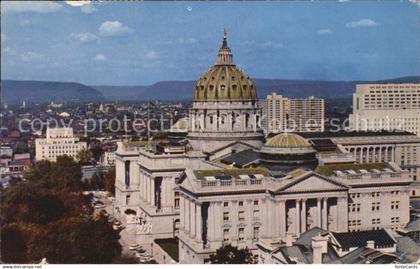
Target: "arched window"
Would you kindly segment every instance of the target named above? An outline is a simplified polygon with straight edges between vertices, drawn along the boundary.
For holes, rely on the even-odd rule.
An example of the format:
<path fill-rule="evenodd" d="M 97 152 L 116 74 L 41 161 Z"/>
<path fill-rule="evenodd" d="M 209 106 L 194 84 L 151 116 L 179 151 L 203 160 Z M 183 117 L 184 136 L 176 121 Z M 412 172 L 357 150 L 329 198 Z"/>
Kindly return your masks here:
<path fill-rule="evenodd" d="M 248 128 L 249 126 L 249 121 L 250 117 L 249 113 L 245 113 L 245 128 Z"/>

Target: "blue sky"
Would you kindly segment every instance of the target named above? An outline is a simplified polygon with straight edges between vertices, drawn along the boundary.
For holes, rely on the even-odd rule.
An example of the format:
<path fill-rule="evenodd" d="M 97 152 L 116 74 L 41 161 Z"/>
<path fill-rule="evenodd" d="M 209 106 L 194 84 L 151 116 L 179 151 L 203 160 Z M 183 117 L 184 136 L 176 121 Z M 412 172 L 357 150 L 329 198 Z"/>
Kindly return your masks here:
<path fill-rule="evenodd" d="M 220 45 L 224 26 L 228 31 L 229 44 L 233 52 L 235 63 L 254 78 L 346 80 L 373 80 L 420 74 L 420 6 L 413 1 L 336 1 L 302 2 L 281 1 L 275 2 L 176 2 L 172 3 L 116 2 L 96 2 L 83 5 L 68 4 L 64 2 L 21 3 L 1 2 L 1 73 L 2 79 L 25 79 L 81 82 L 90 85 L 144 85 L 163 80 L 195 80 L 215 62 L 217 51 Z"/>

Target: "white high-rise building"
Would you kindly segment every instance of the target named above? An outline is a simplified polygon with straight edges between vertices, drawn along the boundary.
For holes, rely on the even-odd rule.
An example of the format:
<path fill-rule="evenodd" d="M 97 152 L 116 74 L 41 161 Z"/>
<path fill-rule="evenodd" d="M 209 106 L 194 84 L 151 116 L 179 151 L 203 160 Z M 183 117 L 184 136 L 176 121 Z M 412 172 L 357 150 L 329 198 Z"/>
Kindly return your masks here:
<path fill-rule="evenodd" d="M 275 133 L 287 131 L 292 132 L 324 131 L 324 125 L 325 105 L 323 99 L 313 97 L 305 98 L 293 99 L 274 93 L 267 96 L 267 98 L 259 102 L 262 109 L 262 125 L 266 133 Z"/>
<path fill-rule="evenodd" d="M 397 130 L 406 131 L 420 135 L 420 84 L 416 83 L 403 83 L 399 84 L 364 84 L 356 85 L 356 91 L 353 95 L 353 114 L 350 115 L 350 128 L 353 130 L 386 130 L 390 131 Z"/>
<path fill-rule="evenodd" d="M 36 161 L 44 160 L 55 161 L 58 156 L 66 155 L 71 157 L 76 158 L 78 152 L 82 150 L 87 148 L 87 142 L 80 142 L 78 137 L 74 137 L 73 128 L 48 128 L 46 132 L 46 138 L 38 139 L 37 138 L 35 142 L 36 146 Z"/>

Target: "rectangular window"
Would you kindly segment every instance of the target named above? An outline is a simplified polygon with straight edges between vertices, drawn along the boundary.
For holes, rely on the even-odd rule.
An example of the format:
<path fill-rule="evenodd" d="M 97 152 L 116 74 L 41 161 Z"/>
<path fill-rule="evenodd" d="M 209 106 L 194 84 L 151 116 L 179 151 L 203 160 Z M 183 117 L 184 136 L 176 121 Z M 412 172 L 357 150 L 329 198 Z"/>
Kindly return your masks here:
<path fill-rule="evenodd" d="M 372 205 L 372 211 L 379 211 L 380 209 L 380 202 L 373 202 Z"/>
<path fill-rule="evenodd" d="M 229 220 L 229 212 L 224 212 L 223 214 L 223 218 L 224 222 L 230 221 Z"/>
<path fill-rule="evenodd" d="M 258 206 L 259 202 L 258 200 L 254 200 L 254 206 Z"/>
<path fill-rule="evenodd" d="M 352 212 L 360 212 L 360 210 L 361 204 L 359 203 L 355 204 L 350 204 L 349 206 L 349 210 Z"/>
<path fill-rule="evenodd" d="M 399 201 L 391 201 L 391 208 L 392 210 L 397 209 L 399 209 Z"/>
<path fill-rule="evenodd" d="M 372 225 L 380 224 L 380 218 L 375 218 L 373 219 L 372 220 Z"/>
<path fill-rule="evenodd" d="M 391 219 L 391 223 L 394 224 L 398 224 L 399 222 L 399 217 L 392 217 Z"/>
<path fill-rule="evenodd" d="M 259 210 L 254 210 L 253 213 L 253 218 L 259 218 Z"/>
<path fill-rule="evenodd" d="M 239 228 L 238 231 L 238 240 L 240 241 L 244 241 L 244 228 Z"/>
<path fill-rule="evenodd" d="M 229 206 L 229 202 L 224 202 L 223 205 L 224 207 L 228 207 Z"/>
<path fill-rule="evenodd" d="M 245 215 L 244 217 L 245 213 L 244 211 L 239 211 L 238 214 L 238 221 L 244 221 L 245 219 Z"/>
<path fill-rule="evenodd" d="M 254 240 L 258 240 L 259 238 L 259 227 L 253 227 L 253 238 Z"/>
<path fill-rule="evenodd" d="M 243 205 L 243 201 L 239 201 L 238 204 L 238 206 L 242 207 Z"/>
<path fill-rule="evenodd" d="M 373 192 L 372 195 L 372 197 L 380 197 L 380 192 Z"/>
<path fill-rule="evenodd" d="M 229 242 L 230 239 L 229 234 L 229 229 L 223 229 L 223 241 L 225 242 Z"/>
<path fill-rule="evenodd" d="M 174 198 L 175 196 L 174 201 L 174 208 L 178 209 L 180 206 L 180 200 L 179 196 L 180 198 L 179 192 L 174 192 Z"/>
<path fill-rule="evenodd" d="M 131 196 L 130 195 L 126 195 L 126 205 L 129 205 L 130 204 L 130 200 Z"/>

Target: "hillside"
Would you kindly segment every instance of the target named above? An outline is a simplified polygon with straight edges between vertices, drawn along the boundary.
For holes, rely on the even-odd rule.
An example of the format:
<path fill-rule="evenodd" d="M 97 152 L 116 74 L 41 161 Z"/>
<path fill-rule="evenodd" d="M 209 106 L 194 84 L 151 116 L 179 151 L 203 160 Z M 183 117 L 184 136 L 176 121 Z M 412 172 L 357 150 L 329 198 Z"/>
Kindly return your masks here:
<path fill-rule="evenodd" d="M 305 80 L 260 79 L 254 80 L 257 87 L 259 98 L 263 98 L 268 94 L 274 91 L 289 97 L 302 97 L 315 96 L 325 98 L 350 98 L 354 91 L 356 84 L 367 83 L 401 83 L 405 82 L 416 83 L 420 83 L 420 76 L 412 76 L 386 80 L 374 81 L 327 81 Z M 148 100 L 152 99 L 165 100 L 191 100 L 194 89 L 195 81 L 161 81 L 149 86 L 92 86 L 103 93 L 106 98 L 112 100 Z"/>
<path fill-rule="evenodd" d="M 4 80 L 1 82 L 2 96 L 5 102 L 10 104 L 13 103 L 21 103 L 24 99 L 26 102 L 37 103 L 71 101 L 96 101 L 104 99 L 104 95 L 99 91 L 91 87 L 79 83 L 69 82 L 32 81 Z"/>

